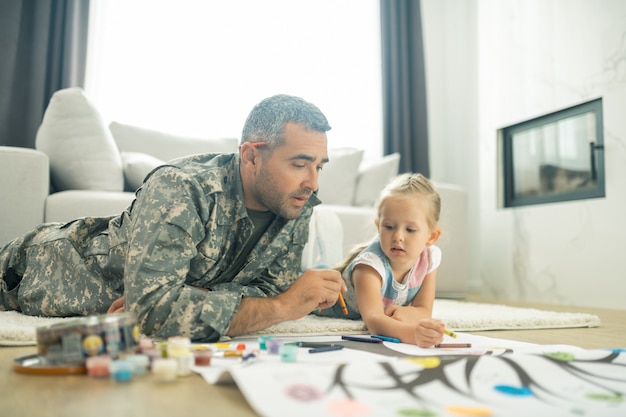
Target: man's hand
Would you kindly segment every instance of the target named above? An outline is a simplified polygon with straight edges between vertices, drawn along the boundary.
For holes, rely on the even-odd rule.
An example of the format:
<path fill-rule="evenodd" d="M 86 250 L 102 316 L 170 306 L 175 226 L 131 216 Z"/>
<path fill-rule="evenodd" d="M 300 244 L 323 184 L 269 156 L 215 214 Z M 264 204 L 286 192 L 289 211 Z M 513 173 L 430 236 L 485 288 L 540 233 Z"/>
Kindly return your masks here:
<path fill-rule="evenodd" d="M 292 316 L 288 319 L 297 319 L 302 317 L 317 309 L 323 309 L 331 307 L 337 302 L 339 293 L 347 291 L 347 288 L 339 272 L 335 270 L 325 269 L 310 269 L 300 276 L 288 290 L 276 297 L 283 305 L 287 315 Z"/>
<path fill-rule="evenodd" d="M 122 296 L 114 301 L 108 309 L 107 314 L 121 313 L 125 311 L 124 308 L 124 297 Z"/>
<path fill-rule="evenodd" d="M 339 293 L 348 290 L 339 272 L 335 270 L 307 270 L 285 292 L 273 297 L 244 297 L 234 317 L 226 334 L 232 337 L 260 330 L 282 322 L 301 318 L 318 308 L 327 308 L 332 306 L 337 302 Z"/>

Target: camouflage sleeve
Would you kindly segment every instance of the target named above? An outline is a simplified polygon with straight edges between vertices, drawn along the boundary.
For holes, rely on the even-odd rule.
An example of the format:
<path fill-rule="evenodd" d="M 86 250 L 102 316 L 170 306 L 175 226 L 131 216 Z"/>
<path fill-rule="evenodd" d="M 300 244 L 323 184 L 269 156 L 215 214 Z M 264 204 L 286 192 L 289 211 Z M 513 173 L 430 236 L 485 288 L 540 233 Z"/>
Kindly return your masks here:
<path fill-rule="evenodd" d="M 136 313 L 143 332 L 154 337 L 166 337 L 174 335 L 186 335 L 197 341 L 215 341 L 228 327 L 241 299 L 241 291 L 233 288 L 229 291 L 209 292 L 185 284 L 191 261 L 197 254 L 196 246 L 204 236 L 204 228 L 213 207 L 206 198 L 200 185 L 184 176 L 177 169 L 169 167 L 158 170 L 139 192 L 131 216 L 131 229 L 129 235 L 129 249 L 125 266 L 125 308 Z"/>

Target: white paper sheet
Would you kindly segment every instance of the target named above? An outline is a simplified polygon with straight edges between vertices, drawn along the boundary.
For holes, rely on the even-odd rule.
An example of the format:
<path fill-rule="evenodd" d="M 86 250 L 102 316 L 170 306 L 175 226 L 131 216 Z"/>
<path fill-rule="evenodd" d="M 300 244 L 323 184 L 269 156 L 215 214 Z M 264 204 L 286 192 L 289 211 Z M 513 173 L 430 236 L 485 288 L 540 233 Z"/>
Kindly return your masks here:
<path fill-rule="evenodd" d="M 595 416 L 626 416 L 626 352 L 604 350 L 585 350 L 571 345 L 538 345 L 459 333 L 457 339 L 447 339 L 446 342 L 473 343 L 470 349 L 420 349 L 415 346 L 385 342 L 384 347 L 412 356 L 408 360 L 346 348 L 338 351 L 310 355 L 305 347 L 300 349 L 296 363 L 282 363 L 279 356 L 262 353 L 256 361 L 245 365 L 236 360 L 216 359 L 210 367 L 194 368 L 209 383 L 234 381 L 251 406 L 263 417 L 315 417 L 326 416 L 379 417 L 405 415 L 438 416 L 479 415 L 523 417 L 532 416 L 568 417 Z M 309 341 L 340 341 L 340 337 L 305 338 Z"/>
<path fill-rule="evenodd" d="M 450 344 L 469 343 L 472 347 L 462 348 L 421 348 L 415 345 L 399 343 L 384 342 L 385 347 L 403 354 L 414 356 L 423 356 L 464 355 L 483 355 L 488 354 L 495 355 L 513 351 L 519 353 L 542 353 L 546 351 L 563 351 L 572 352 L 582 350 L 582 348 L 570 345 L 541 345 L 511 340 L 492 338 L 465 333 L 457 332 L 457 337 L 444 336 L 443 344 Z"/>

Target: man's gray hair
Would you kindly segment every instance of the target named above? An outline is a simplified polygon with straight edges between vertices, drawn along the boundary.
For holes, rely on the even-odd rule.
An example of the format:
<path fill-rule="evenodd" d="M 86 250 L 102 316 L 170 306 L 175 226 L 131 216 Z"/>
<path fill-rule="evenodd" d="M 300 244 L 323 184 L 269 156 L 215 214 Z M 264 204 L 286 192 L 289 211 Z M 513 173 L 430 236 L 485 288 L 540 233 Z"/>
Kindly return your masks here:
<path fill-rule="evenodd" d="M 325 132 L 331 129 L 326 117 L 319 108 L 299 97 L 281 94 L 264 99 L 253 108 L 246 120 L 242 133 L 241 143 L 264 141 L 270 149 L 284 144 L 284 133 L 285 125 L 290 122 L 302 125 L 308 130 L 319 132 Z"/>

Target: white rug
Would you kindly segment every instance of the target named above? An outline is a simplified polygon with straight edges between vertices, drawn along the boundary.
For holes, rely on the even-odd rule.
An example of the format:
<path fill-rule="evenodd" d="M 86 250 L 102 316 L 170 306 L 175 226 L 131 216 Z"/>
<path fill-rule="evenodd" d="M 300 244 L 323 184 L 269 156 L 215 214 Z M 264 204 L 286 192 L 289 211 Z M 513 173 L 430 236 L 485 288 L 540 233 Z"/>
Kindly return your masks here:
<path fill-rule="evenodd" d="M 460 331 L 511 330 L 588 327 L 596 327 L 600 325 L 600 318 L 594 315 L 582 313 L 566 313 L 489 304 L 442 299 L 435 299 L 433 317 L 441 319 L 449 329 Z M 268 334 L 282 336 L 302 336 L 344 334 L 363 334 L 367 332 L 363 322 L 359 320 L 324 318 L 311 315 L 298 320 L 281 323 L 250 335 Z M 23 346 L 36 344 L 36 327 L 70 319 L 66 318 L 49 318 L 28 316 L 12 311 L 0 312 L 0 346 Z"/>

